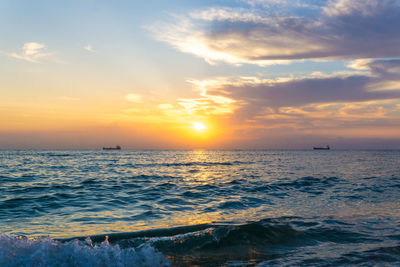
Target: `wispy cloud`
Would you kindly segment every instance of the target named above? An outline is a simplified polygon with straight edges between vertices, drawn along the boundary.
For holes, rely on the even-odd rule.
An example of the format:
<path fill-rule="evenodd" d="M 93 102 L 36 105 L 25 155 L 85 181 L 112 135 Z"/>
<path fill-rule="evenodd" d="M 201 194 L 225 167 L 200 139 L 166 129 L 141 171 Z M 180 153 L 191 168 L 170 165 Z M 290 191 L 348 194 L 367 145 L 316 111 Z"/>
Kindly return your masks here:
<path fill-rule="evenodd" d="M 157 39 L 168 43 L 183 52 L 193 54 L 202 58 L 211 63 L 222 61 L 234 64 L 249 63 L 263 65 L 275 63 L 282 63 L 292 60 L 319 59 L 399 58 L 400 32 L 398 28 L 400 21 L 400 2 L 391 0 L 330 0 L 328 1 L 314 1 L 320 5 L 310 5 L 308 1 L 244 1 L 250 4 L 246 7 L 235 8 L 229 7 L 216 7 L 204 10 L 196 10 L 187 15 L 174 16 L 174 23 L 162 23 L 154 25 L 151 29 Z M 278 9 L 288 4 L 287 2 L 296 2 L 296 6 L 302 9 Z M 274 9 L 270 8 L 274 4 Z"/>
<path fill-rule="evenodd" d="M 97 52 L 93 49 L 92 45 L 89 44 L 85 46 L 84 47 L 85 50 L 94 53 L 92 52 Z"/>
<path fill-rule="evenodd" d="M 125 100 L 126 100 L 133 103 L 141 103 L 143 98 L 142 95 L 136 94 L 130 93 L 132 94 L 128 94 L 125 96 Z"/>
<path fill-rule="evenodd" d="M 158 106 L 158 108 L 163 110 L 172 109 L 173 107 L 173 105 L 169 104 L 158 104 L 157 108 Z"/>
<path fill-rule="evenodd" d="M 37 63 L 38 62 L 42 59 L 43 59 L 51 55 L 51 53 L 46 52 L 46 47 L 44 44 L 35 42 L 28 42 L 23 45 L 21 49 L 21 52 L 17 53 L 16 52 L 8 54 L 10 56 L 15 58 Z"/>

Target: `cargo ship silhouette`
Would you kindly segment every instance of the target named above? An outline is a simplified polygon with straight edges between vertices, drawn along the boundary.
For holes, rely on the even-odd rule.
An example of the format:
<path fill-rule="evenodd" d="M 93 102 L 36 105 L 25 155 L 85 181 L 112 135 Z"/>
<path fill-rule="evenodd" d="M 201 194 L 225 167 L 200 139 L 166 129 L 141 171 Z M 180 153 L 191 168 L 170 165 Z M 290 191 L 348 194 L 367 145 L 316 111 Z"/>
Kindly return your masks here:
<path fill-rule="evenodd" d="M 121 150 L 121 148 L 118 144 L 116 147 L 103 147 L 103 150 Z"/>
<path fill-rule="evenodd" d="M 330 148 L 328 144 L 326 147 L 313 147 L 314 150 L 330 150 Z"/>

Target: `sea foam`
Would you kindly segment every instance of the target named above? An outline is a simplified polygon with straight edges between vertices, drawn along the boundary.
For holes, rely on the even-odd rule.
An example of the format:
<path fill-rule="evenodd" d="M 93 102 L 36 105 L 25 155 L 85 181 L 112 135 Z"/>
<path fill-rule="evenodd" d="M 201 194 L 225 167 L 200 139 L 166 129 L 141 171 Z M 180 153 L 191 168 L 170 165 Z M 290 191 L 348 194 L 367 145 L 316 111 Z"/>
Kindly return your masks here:
<path fill-rule="evenodd" d="M 18 237 L 11 237 L 7 235 L 0 235 L 0 266 L 6 267 L 10 266 L 61 266 L 116 266 L 120 267 L 125 266 L 170 266 L 170 261 L 160 252 L 148 245 L 137 248 L 121 248 L 117 245 L 110 244 L 107 240 L 99 244 L 94 245 L 89 238 L 84 241 L 75 240 L 63 243 L 50 238 L 30 239 L 22 236 Z"/>

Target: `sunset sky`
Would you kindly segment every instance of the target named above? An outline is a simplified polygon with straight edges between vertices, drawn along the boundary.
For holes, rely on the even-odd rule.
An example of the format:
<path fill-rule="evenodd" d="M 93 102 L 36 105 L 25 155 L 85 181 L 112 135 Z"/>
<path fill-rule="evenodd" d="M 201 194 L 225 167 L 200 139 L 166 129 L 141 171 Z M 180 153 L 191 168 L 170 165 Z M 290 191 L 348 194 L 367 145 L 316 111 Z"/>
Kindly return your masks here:
<path fill-rule="evenodd" d="M 0 149 L 65 149 L 95 149 L 119 144 L 125 149 L 164 149 L 179 148 L 304 149 L 327 144 L 334 148 L 400 148 L 400 0 L 231 0 L 219 1 L 149 0 L 145 1 L 71 0 L 0 0 Z"/>

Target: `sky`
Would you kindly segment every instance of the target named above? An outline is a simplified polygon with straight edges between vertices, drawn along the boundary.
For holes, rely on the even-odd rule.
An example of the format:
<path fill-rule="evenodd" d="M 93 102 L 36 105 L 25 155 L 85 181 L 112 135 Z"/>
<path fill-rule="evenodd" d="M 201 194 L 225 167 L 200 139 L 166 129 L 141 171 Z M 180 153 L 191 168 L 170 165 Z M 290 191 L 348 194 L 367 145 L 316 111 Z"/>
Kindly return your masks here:
<path fill-rule="evenodd" d="M 98 149 L 104 146 L 120 145 L 125 149 L 308 149 L 329 144 L 333 149 L 400 149 L 400 0 L 197 0 L 193 1 L 175 0 L 166 1 L 156 0 L 139 1 L 117 0 L 0 0 L 0 149 Z"/>

